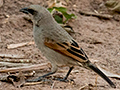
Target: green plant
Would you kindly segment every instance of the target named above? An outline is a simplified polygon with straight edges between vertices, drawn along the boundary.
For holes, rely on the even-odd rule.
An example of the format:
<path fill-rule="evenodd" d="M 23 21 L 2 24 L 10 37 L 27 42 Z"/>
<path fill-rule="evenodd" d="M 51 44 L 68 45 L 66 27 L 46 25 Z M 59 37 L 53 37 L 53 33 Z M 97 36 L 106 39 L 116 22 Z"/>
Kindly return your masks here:
<path fill-rule="evenodd" d="M 62 13 L 62 14 L 65 18 L 67 20 L 63 21 L 63 17 L 60 17 L 60 16 L 56 14 L 57 15 L 54 15 L 55 20 L 59 23 L 63 23 L 62 24 L 67 22 L 69 20 L 73 18 L 75 18 L 77 17 L 73 14 L 69 14 L 67 13 L 67 9 L 63 7 L 51 7 L 53 8 L 48 8 L 48 11 L 51 13 L 53 13 L 54 10 Z"/>

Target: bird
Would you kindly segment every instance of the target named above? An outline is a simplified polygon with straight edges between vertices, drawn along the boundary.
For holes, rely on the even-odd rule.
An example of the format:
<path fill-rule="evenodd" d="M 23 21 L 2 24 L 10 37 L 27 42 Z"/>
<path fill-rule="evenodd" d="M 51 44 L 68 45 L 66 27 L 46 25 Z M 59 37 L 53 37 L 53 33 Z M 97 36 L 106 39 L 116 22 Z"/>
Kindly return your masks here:
<path fill-rule="evenodd" d="M 20 9 L 20 12 L 22 12 L 29 15 L 33 23 L 33 35 L 35 43 L 37 47 L 41 52 L 51 63 L 52 67 L 51 72 L 48 73 L 33 80 L 26 80 L 29 81 L 39 81 L 44 78 L 57 72 L 59 66 L 68 66 L 69 68 L 69 69 L 65 77 L 61 79 L 59 77 L 58 80 L 61 81 L 66 81 L 69 75 L 75 66 L 78 66 L 83 67 L 90 70 L 90 69 L 97 73 L 100 76 L 113 88 L 116 88 L 116 86 L 101 70 L 94 64 L 90 61 L 88 57 L 84 51 L 73 37 L 66 32 L 55 20 L 49 11 L 45 8 L 40 5 L 30 5 L 30 6 Z"/>

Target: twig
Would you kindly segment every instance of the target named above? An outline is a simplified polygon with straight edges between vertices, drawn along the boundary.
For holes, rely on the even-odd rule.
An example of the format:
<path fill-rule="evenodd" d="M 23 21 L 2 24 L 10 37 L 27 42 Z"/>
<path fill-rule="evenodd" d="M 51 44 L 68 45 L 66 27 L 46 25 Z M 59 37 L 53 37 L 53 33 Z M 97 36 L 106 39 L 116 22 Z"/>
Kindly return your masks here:
<path fill-rule="evenodd" d="M 91 84 L 87 84 L 85 85 L 79 88 L 81 89 L 78 90 L 85 90 L 83 89 L 87 90 L 85 89 L 92 90 L 93 90 L 92 86 L 93 87 L 95 86 Z"/>
<path fill-rule="evenodd" d="M 7 58 L 18 59 L 22 59 L 26 56 L 22 55 L 18 55 L 12 54 L 14 55 L 10 54 L 0 54 L 1 59 L 2 58 Z"/>
<path fill-rule="evenodd" d="M 95 81 L 95 85 L 93 86 L 97 87 L 97 85 L 98 75 L 96 75 Z"/>
<path fill-rule="evenodd" d="M 7 58 L 2 59 L 1 57 L 0 61 L 2 62 L 6 62 L 17 63 L 30 63 L 33 62 L 29 59 L 7 59 L 9 58 L 5 59 Z"/>
<path fill-rule="evenodd" d="M 45 83 L 53 83 L 53 81 L 48 79 L 43 79 L 42 81 L 34 82 L 26 82 L 22 85 L 24 86 L 27 86 L 40 84 Z"/>
<path fill-rule="evenodd" d="M 9 49 L 12 49 L 25 46 L 27 45 L 31 45 L 35 43 L 32 41 L 28 42 L 24 42 L 24 43 L 13 44 L 7 45 L 8 50 Z"/>
<path fill-rule="evenodd" d="M 39 70 L 44 69 L 50 67 L 50 64 L 48 63 L 41 63 L 43 64 L 35 65 L 27 66 L 19 67 L 11 68 L 0 70 L 0 73 L 4 73 L 11 72 L 11 73 L 15 72 L 24 71 L 28 71 Z"/>
<path fill-rule="evenodd" d="M 85 85 L 79 88 L 79 90 L 82 90 L 86 88 L 87 86 L 88 88 L 88 84 Z"/>
<path fill-rule="evenodd" d="M 39 84 L 44 83 L 42 82 L 33 82 L 27 83 L 29 82 L 25 83 L 24 82 L 23 86 L 27 86 Z"/>
<path fill-rule="evenodd" d="M 7 66 L 7 67 L 11 67 L 24 66 L 28 66 L 29 64 L 20 63 L 16 63 L 4 62 L 0 62 L 0 67 Z"/>
<path fill-rule="evenodd" d="M 78 12 L 82 15 L 91 16 L 93 16 L 106 19 L 112 19 L 114 17 L 112 15 L 104 14 L 97 13 L 91 12 L 80 11 Z"/>

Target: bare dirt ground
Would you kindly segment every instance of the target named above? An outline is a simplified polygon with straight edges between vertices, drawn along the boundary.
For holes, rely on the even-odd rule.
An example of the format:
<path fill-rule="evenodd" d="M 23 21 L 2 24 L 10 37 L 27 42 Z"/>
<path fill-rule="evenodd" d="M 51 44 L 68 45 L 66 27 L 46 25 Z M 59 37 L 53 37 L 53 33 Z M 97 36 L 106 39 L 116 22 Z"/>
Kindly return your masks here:
<path fill-rule="evenodd" d="M 116 73 L 120 75 L 120 22 L 113 19 L 108 20 L 100 19 L 96 17 L 90 16 L 84 16 L 79 14 L 79 10 L 89 11 L 93 11 L 94 9 L 98 9 L 97 7 L 105 0 L 69 0 L 67 8 L 68 8 L 69 12 L 73 13 L 77 16 L 76 20 L 72 21 L 70 24 L 73 28 L 76 34 L 72 34 L 72 35 L 87 54 L 88 55 L 90 59 L 98 60 L 97 64 L 101 67 L 103 67 L 109 71 Z M 31 60 L 31 64 L 36 64 L 41 63 L 48 62 L 41 54 L 39 50 L 33 45 L 25 46 L 20 48 L 14 49 L 7 49 L 7 45 L 12 44 L 14 44 L 24 42 L 33 41 L 32 30 L 32 24 L 22 18 L 26 15 L 24 14 L 19 12 L 20 9 L 24 7 L 28 6 L 32 4 L 38 4 L 43 6 L 47 6 L 46 0 L 3 0 L 4 2 L 3 6 L 1 7 L 0 8 L 0 53 L 3 54 L 20 54 L 18 55 L 24 54 L 27 59 Z M 90 84 L 94 85 L 95 83 L 96 74 L 92 71 L 90 71 L 80 67 L 75 67 L 73 71 L 70 75 L 68 79 L 74 79 L 75 83 L 75 84 L 68 83 L 56 81 L 53 81 L 55 87 L 51 88 L 52 85 L 47 83 L 30 86 L 26 86 L 19 88 L 15 88 L 12 84 L 4 82 L 0 82 L 0 90 L 53 90 L 51 89 L 59 90 L 79 90 L 83 86 Z M 113 90 L 102 78 L 98 77 L 97 82 L 97 87 L 85 88 L 80 90 L 112 90 Z M 66 72 L 58 72 L 53 76 L 58 75 L 64 77 L 67 72 L 68 68 L 66 66 L 65 68 L 61 68 L 58 70 L 63 70 Z M 120 90 L 120 80 L 112 78 L 109 78 L 116 84 L 117 88 L 116 90 Z M 41 71 L 41 75 L 50 71 L 51 70 L 44 70 L 45 72 Z M 6 15 L 10 15 L 8 19 Z M 78 72 L 75 71 L 78 70 Z M 0 60 L 2 59 L 1 57 Z"/>

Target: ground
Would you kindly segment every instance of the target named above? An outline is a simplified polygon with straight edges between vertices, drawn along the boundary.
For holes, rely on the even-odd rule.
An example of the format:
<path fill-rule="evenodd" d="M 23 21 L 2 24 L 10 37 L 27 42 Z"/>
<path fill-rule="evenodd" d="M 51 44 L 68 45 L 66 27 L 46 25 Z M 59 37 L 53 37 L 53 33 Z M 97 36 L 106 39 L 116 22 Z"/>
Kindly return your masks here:
<path fill-rule="evenodd" d="M 67 7 L 69 12 L 74 13 L 77 17 L 76 19 L 70 22 L 71 27 L 72 27 L 75 32 L 76 33 L 72 34 L 73 38 L 76 40 L 86 53 L 90 59 L 97 60 L 98 60 L 97 65 L 106 69 L 109 71 L 116 73 L 120 75 L 120 22 L 113 19 L 108 20 L 102 19 L 96 18 L 98 17 L 79 15 L 79 10 L 89 11 L 93 11 L 94 9 L 98 10 L 98 6 L 106 0 L 69 0 L 68 5 Z M 47 1 L 49 0 L 4 0 L 3 6 L 1 7 L 0 8 L 0 53 L 3 54 L 24 54 L 27 59 L 31 60 L 32 65 L 33 64 L 37 64 L 41 63 L 48 62 L 38 49 L 37 49 L 35 45 L 30 45 L 22 47 L 15 49 L 7 49 L 7 45 L 12 44 L 14 44 L 24 42 L 34 41 L 33 38 L 32 27 L 32 23 L 30 23 L 24 19 L 22 18 L 26 15 L 18 11 L 22 8 L 26 7 L 32 4 L 37 4 L 41 5 L 45 7 L 47 6 Z M 49 89 L 49 90 L 53 89 L 58 90 L 79 90 L 81 87 L 89 84 L 94 85 L 95 83 L 96 78 L 96 74 L 92 71 L 90 71 L 80 67 L 75 67 L 73 71 L 70 75 L 68 79 L 73 79 L 75 82 L 75 84 L 68 83 L 56 81 L 53 81 L 54 85 L 54 87 L 51 86 L 51 84 L 41 84 L 30 86 L 25 86 L 20 88 L 18 89 L 21 90 L 44 90 Z M 102 78 L 98 77 L 97 82 L 97 87 L 85 88 L 80 90 L 113 90 Z M 19 90 L 15 87 L 12 84 L 4 82 L 0 82 L 0 90 Z M 58 72 L 53 76 L 58 75 L 64 77 L 67 72 L 68 69 L 69 68 L 66 67 L 58 69 L 65 72 Z M 114 78 L 110 78 L 115 84 L 118 88 L 114 90 L 119 90 L 120 88 L 120 80 Z M 41 72 L 41 74 L 43 74 L 48 72 L 51 70 L 43 70 L 46 72 Z M 9 14 L 9 19 L 8 17 Z"/>

